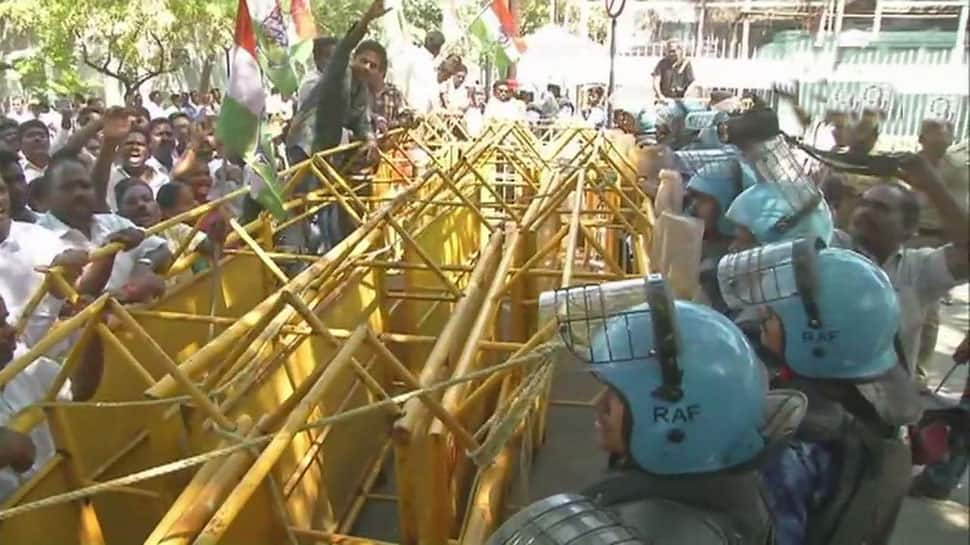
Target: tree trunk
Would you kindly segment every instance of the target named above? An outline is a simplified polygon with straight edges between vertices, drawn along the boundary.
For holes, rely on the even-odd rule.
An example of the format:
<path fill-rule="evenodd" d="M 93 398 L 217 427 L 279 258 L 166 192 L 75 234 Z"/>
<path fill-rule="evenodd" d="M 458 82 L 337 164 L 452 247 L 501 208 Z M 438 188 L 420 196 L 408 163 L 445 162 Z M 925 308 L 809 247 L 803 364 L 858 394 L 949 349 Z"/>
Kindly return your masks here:
<path fill-rule="evenodd" d="M 458 14 L 458 0 L 445 0 L 439 3 L 442 15 L 442 22 L 440 31 L 444 34 L 447 42 L 457 42 L 461 36 L 462 31 Z"/>
<path fill-rule="evenodd" d="M 211 53 L 205 57 L 203 62 L 199 85 L 199 90 L 200 96 L 208 92 L 210 86 L 211 76 L 215 63 L 215 55 Z"/>

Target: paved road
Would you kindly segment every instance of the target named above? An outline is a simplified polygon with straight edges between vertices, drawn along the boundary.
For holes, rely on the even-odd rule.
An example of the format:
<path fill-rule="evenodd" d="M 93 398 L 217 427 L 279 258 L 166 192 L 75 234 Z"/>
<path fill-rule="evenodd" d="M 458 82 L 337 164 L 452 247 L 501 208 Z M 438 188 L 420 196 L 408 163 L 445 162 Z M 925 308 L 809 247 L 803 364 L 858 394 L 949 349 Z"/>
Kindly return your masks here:
<path fill-rule="evenodd" d="M 890 545 L 966 545 L 970 539 L 970 518 L 968 514 L 968 474 L 964 473 L 961 486 L 953 492 L 949 501 L 937 501 L 922 499 L 908 499 L 897 525 L 897 530 Z M 953 305 L 941 306 L 941 327 L 936 349 L 936 358 L 931 371 L 930 386 L 936 387 L 953 364 L 950 357 L 970 327 L 970 286 L 957 287 L 952 293 Z M 967 376 L 967 366 L 961 366 L 948 380 L 941 392 L 955 402 L 959 399 Z"/>

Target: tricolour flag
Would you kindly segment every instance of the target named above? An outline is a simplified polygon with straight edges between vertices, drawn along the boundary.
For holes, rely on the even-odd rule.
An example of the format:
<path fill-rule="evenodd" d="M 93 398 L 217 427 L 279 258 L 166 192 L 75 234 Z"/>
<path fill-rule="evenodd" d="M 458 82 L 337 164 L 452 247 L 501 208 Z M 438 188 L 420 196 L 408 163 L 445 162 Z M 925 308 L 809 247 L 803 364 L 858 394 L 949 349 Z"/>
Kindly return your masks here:
<path fill-rule="evenodd" d="M 226 151 L 239 156 L 262 175 L 264 183 L 257 187 L 253 185 L 254 198 L 279 219 L 285 217 L 275 172 L 271 174 L 259 166 L 264 162 L 256 152 L 261 132 L 261 123 L 265 108 L 266 94 L 263 85 L 259 62 L 258 38 L 250 9 L 250 4 L 265 3 L 265 0 L 239 0 L 234 40 L 235 44 L 231 60 L 229 88 L 222 106 L 216 128 L 216 135 L 222 142 Z"/>
<path fill-rule="evenodd" d="M 301 66 L 309 60 L 312 55 L 312 48 L 313 40 L 316 36 L 315 22 L 309 4 L 309 0 L 291 0 L 290 4 L 289 39 L 291 45 L 290 54 L 291 62 L 295 67 Z"/>
<path fill-rule="evenodd" d="M 498 69 L 503 72 L 512 63 L 516 62 L 525 50 L 525 43 L 518 35 L 518 30 L 514 18 L 507 5 L 503 0 L 492 0 L 491 4 L 473 21 L 469 28 L 470 32 L 480 43 L 484 49 L 493 53 L 495 62 Z"/>
<path fill-rule="evenodd" d="M 258 45 L 258 58 L 267 78 L 282 95 L 287 96 L 297 92 L 298 82 L 290 57 L 290 27 L 292 23 L 291 11 L 284 12 L 279 0 L 248 0 L 248 5 Z"/>
<path fill-rule="evenodd" d="M 229 86 L 225 100 L 221 109 L 216 132 L 226 149 L 244 157 L 255 150 L 259 135 L 260 121 L 265 108 L 266 94 L 262 84 L 262 78 L 258 58 L 257 39 L 247 0 L 239 0 L 234 39 L 235 43 L 231 58 Z"/>

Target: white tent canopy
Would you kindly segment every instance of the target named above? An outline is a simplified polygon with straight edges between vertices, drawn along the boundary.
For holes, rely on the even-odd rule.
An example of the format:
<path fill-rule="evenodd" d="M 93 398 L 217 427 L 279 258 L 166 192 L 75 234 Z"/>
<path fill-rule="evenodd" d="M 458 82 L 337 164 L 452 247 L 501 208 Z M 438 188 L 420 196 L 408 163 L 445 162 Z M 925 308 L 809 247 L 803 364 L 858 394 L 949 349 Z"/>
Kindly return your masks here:
<path fill-rule="evenodd" d="M 524 38 L 528 48 L 517 64 L 517 78 L 520 83 L 544 89 L 547 84 L 552 83 L 568 88 L 585 83 L 607 80 L 609 71 L 609 49 L 585 37 L 573 34 L 561 26 L 555 25 L 545 25 Z"/>

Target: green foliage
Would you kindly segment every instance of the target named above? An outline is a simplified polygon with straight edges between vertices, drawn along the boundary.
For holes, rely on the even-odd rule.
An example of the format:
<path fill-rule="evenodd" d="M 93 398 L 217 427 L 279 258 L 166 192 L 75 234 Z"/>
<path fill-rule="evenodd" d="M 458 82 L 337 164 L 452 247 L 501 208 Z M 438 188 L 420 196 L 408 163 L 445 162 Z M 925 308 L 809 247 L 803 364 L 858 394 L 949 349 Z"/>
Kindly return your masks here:
<path fill-rule="evenodd" d="M 15 65 L 25 85 L 33 89 L 59 93 L 65 90 L 82 90 L 79 66 L 87 66 L 93 70 L 119 80 L 126 92 L 132 91 L 155 76 L 175 70 L 191 55 L 206 55 L 214 53 L 231 43 L 236 0 L 4 0 L 0 5 L 0 20 L 9 31 L 25 36 L 36 48 L 33 54 Z"/>
<path fill-rule="evenodd" d="M 551 16 L 549 8 L 549 4 L 547 0 L 520 0 L 521 5 L 520 33 L 524 36 L 529 34 L 541 27 L 551 22 Z"/>
<path fill-rule="evenodd" d="M 403 0 L 403 6 L 406 20 L 412 23 L 415 28 L 419 30 L 418 35 L 422 36 L 432 30 L 440 30 L 442 23 L 442 11 L 438 4 L 438 0 Z"/>
<path fill-rule="evenodd" d="M 361 16 L 370 4 L 372 0 L 313 0 L 312 9 L 319 36 L 327 36 L 342 37 Z"/>

